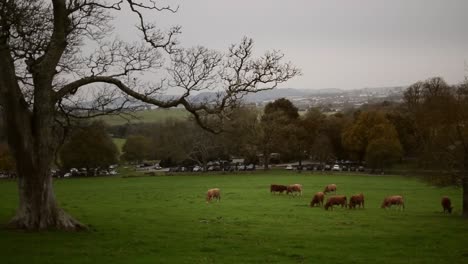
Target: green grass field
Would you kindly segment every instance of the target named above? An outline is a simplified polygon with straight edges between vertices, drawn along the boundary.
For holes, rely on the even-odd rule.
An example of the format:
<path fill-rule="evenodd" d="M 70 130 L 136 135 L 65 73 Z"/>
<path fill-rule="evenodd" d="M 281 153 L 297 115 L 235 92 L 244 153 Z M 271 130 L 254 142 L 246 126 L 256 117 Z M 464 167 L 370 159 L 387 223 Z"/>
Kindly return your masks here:
<path fill-rule="evenodd" d="M 431 187 L 413 178 L 390 176 L 300 174 L 283 171 L 265 173 L 226 175 L 192 175 L 141 177 L 107 177 L 57 180 L 55 186 L 58 199 L 63 208 L 91 227 L 90 231 L 81 233 L 51 232 L 30 233 L 0 229 L 0 263 L 380 263 L 468 263 L 468 220 L 460 218 L 461 194 L 460 189 Z M 308 207 L 312 195 L 330 183 L 337 183 L 338 193 L 348 195 L 363 192 L 366 198 L 366 208 L 354 210 L 337 208 L 333 211 Z M 0 181 L 0 223 L 6 223 L 14 213 L 17 202 L 16 183 L 9 181 Z M 268 188 L 271 183 L 284 184 L 301 183 L 304 187 L 304 196 L 295 198 L 284 195 L 271 195 Z M 406 210 L 383 210 L 378 207 L 385 195 L 402 194 L 406 201 Z M 440 199 L 443 195 L 451 196 L 455 209 L 455 215 L 441 214 Z M 205 203 L 205 191 L 213 187 L 219 187 L 223 193 L 221 202 Z"/>
<path fill-rule="evenodd" d="M 120 125 L 128 123 L 156 123 L 163 122 L 168 119 L 182 120 L 188 117 L 189 113 L 185 109 L 176 108 L 164 109 L 144 110 L 133 113 L 133 115 L 136 117 L 129 120 L 116 115 L 103 116 L 95 119 L 101 120 L 112 126 L 116 125 Z"/>
<path fill-rule="evenodd" d="M 126 139 L 122 138 L 112 138 L 113 141 L 116 145 L 120 153 L 123 153 L 123 147 L 126 141 Z"/>

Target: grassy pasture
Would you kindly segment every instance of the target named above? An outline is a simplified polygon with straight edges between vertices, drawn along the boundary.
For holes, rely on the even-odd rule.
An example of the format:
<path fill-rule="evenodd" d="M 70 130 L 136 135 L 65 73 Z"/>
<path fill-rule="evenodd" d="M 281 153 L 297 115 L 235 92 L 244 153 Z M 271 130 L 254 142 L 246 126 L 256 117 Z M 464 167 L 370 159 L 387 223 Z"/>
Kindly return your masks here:
<path fill-rule="evenodd" d="M 134 118 L 128 120 L 117 115 L 113 115 L 103 116 L 95 119 L 101 120 L 112 126 L 117 125 L 122 125 L 128 123 L 158 123 L 163 122 L 169 119 L 182 120 L 188 118 L 189 114 L 185 109 L 177 108 L 173 108 L 169 109 L 163 109 L 143 110 L 133 113 Z"/>
<path fill-rule="evenodd" d="M 459 216 L 461 205 L 461 190 L 452 188 L 437 188 L 429 186 L 413 178 L 390 176 L 300 174 L 283 171 L 275 171 L 267 173 L 224 175 L 188 175 L 145 177 L 106 177 L 57 180 L 55 184 L 57 196 L 63 208 L 91 227 L 91 231 L 79 233 L 51 232 L 30 233 L 0 229 L 0 263 L 380 263 L 468 263 L 468 222 Z M 338 208 L 332 211 L 308 207 L 312 195 L 330 183 L 337 183 L 338 193 L 348 195 L 363 192 L 366 198 L 366 209 L 349 210 Z M 17 203 L 16 183 L 9 181 L 0 181 L 0 223 L 6 223 L 13 214 Z M 268 188 L 271 183 L 284 184 L 301 183 L 304 187 L 304 196 L 295 198 L 284 195 L 271 195 Z M 380 203 L 385 195 L 403 194 L 407 203 L 405 211 L 379 209 Z M 222 202 L 204 203 L 206 189 L 218 186 L 222 192 Z M 455 215 L 441 214 L 440 197 L 448 194 L 454 203 Z"/>

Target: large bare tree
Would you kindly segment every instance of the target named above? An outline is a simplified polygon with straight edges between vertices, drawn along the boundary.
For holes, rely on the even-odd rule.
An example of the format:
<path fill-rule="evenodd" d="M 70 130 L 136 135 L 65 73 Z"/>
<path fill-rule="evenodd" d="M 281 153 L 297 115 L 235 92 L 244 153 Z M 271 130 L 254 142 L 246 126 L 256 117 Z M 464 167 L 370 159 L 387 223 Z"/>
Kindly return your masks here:
<path fill-rule="evenodd" d="M 0 104 L 2 116 L 7 130 L 7 139 L 17 163 L 19 198 L 19 206 L 16 214 L 9 224 L 13 228 L 36 230 L 54 228 L 68 230 L 79 230 L 86 227 L 58 207 L 53 189 L 50 167 L 58 146 L 57 137 L 71 118 L 81 118 L 120 112 L 134 99 L 164 108 L 182 106 L 194 115 L 196 121 L 205 128 L 214 131 L 216 127 L 205 125 L 204 120 L 209 116 L 224 117 L 246 93 L 269 89 L 297 75 L 299 71 L 288 63 L 282 64 L 282 54 L 274 51 L 253 59 L 253 41 L 244 37 L 239 45 L 234 45 L 225 53 L 214 52 L 203 47 L 184 49 L 180 47 L 176 38 L 180 31 L 180 26 L 163 31 L 146 19 L 160 11 L 175 12 L 169 7 L 160 7 L 156 1 L 108 0 L 0 0 Z M 125 10 L 134 16 L 141 41 L 129 43 L 114 37 L 112 23 Z M 207 89 L 216 91 L 217 96 L 196 101 L 190 99 L 192 94 Z M 180 96 L 164 97 L 169 88 L 179 88 Z M 150 73 L 152 78 L 146 78 L 144 72 Z"/>

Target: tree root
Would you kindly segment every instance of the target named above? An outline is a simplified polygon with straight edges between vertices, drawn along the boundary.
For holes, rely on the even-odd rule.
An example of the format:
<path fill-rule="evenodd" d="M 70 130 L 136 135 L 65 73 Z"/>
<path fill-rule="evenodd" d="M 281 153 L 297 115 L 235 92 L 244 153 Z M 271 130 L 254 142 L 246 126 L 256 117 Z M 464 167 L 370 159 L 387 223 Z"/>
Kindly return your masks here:
<path fill-rule="evenodd" d="M 7 226 L 10 229 L 31 231 L 52 230 L 58 230 L 74 232 L 77 231 L 87 231 L 88 227 L 75 219 L 61 209 L 58 209 L 53 212 L 47 215 L 34 215 L 29 213 L 19 212 L 17 214 L 9 223 Z"/>

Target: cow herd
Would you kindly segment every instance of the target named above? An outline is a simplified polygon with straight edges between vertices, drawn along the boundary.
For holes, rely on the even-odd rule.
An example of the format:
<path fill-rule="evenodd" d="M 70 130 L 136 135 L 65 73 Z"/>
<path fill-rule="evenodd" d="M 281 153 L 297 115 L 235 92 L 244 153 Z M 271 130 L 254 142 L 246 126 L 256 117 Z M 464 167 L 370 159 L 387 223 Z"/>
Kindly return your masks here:
<path fill-rule="evenodd" d="M 310 203 L 310 207 L 314 207 L 316 206 L 321 207 L 323 206 L 325 210 L 333 209 L 334 204 L 343 208 L 356 209 L 357 207 L 364 208 L 364 194 L 361 193 L 351 196 L 348 203 L 347 197 L 344 195 L 336 195 L 337 188 L 336 184 L 330 184 L 325 187 L 323 191 L 315 193 Z M 275 194 L 281 194 L 284 192 L 288 195 L 296 196 L 297 195 L 302 195 L 302 191 L 303 189 L 301 184 L 294 184 L 286 186 L 287 185 L 270 184 L 270 193 Z M 389 208 L 394 205 L 398 207 L 401 210 L 405 208 L 403 196 L 399 195 L 395 195 L 391 196 L 385 197 L 380 208 Z M 214 199 L 221 200 L 220 188 L 215 188 L 207 190 L 206 199 L 207 204 Z M 451 205 L 451 201 L 449 197 L 445 196 L 442 199 L 441 203 L 444 213 L 446 212 L 451 213 L 453 208 Z M 324 203 L 325 195 L 332 192 L 335 194 L 328 197 L 325 204 Z"/>

